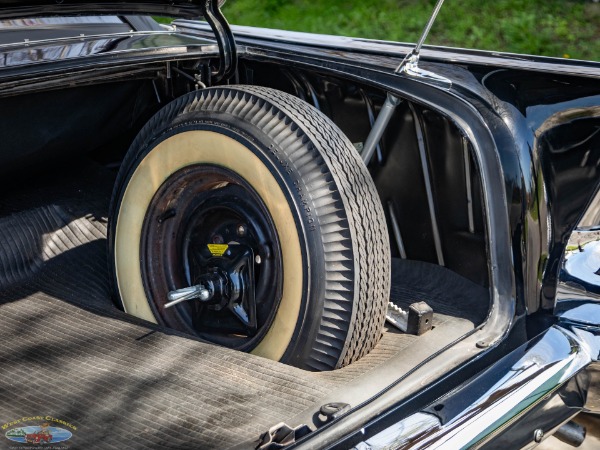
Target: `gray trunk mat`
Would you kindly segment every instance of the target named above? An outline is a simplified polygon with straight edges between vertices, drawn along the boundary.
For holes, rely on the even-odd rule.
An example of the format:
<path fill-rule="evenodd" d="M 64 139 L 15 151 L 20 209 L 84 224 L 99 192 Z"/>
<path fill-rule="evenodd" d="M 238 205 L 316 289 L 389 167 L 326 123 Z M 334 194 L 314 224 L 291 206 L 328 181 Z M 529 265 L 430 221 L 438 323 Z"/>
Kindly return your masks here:
<path fill-rule="evenodd" d="M 436 312 L 434 319 L 435 330 L 420 338 L 388 331 L 374 351 L 355 364 L 334 372 L 312 373 L 253 356 L 209 345 L 130 317 L 114 308 L 110 299 L 106 250 L 106 208 L 113 178 L 101 169 L 83 169 L 76 178 L 63 177 L 60 185 L 43 183 L 7 195 L 0 203 L 0 425 L 4 431 L 49 420 L 51 425 L 71 430 L 73 438 L 59 445 L 69 448 L 221 448 L 254 439 L 273 425 L 318 407 L 327 398 L 345 390 L 345 386 L 368 385 L 365 395 L 382 387 L 375 380 L 361 381 L 381 371 L 389 360 L 395 362 L 395 377 L 412 367 L 400 367 L 404 355 L 415 353 L 410 345 L 427 336 L 441 347 L 464 334 L 484 319 L 487 308 L 487 291 L 440 267 L 407 261 L 394 261 L 392 298 L 399 303 L 410 303 L 413 298 L 430 302 Z M 0 449 L 17 444 L 0 437 Z M 365 398 L 356 397 L 350 403 L 356 404 Z M 53 419 L 71 424 L 72 428 Z"/>

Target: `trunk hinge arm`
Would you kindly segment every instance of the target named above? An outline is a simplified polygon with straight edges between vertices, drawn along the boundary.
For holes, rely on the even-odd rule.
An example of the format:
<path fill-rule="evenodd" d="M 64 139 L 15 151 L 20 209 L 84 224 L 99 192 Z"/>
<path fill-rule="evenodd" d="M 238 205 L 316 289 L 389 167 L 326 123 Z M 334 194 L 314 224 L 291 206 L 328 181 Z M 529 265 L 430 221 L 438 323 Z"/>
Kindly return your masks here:
<path fill-rule="evenodd" d="M 229 79 L 236 73 L 238 60 L 237 59 L 237 51 L 236 44 L 233 33 L 225 17 L 220 9 L 218 0 L 200 0 L 203 15 L 206 20 L 215 34 L 219 49 L 220 60 L 219 67 L 211 76 L 216 82 Z"/>
<path fill-rule="evenodd" d="M 418 67 L 419 58 L 421 49 L 443 4 L 444 0 L 438 0 L 430 17 L 423 31 L 419 40 L 413 49 L 408 53 L 393 73 L 404 74 L 436 84 L 447 90 L 451 88 L 451 81 L 434 73 L 422 69 Z M 396 108 L 402 101 L 393 94 L 388 92 L 385 101 L 379 114 L 363 147 L 361 154 L 364 163 L 368 165 L 372 157 L 374 152 L 382 137 Z"/>

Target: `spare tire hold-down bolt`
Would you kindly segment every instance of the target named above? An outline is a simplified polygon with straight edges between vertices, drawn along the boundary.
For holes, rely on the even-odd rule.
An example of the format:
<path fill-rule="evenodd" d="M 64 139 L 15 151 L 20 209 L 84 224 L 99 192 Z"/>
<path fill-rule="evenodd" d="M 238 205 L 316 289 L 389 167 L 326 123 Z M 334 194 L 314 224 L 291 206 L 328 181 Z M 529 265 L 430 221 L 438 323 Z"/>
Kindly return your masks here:
<path fill-rule="evenodd" d="M 168 293 L 169 302 L 164 305 L 165 308 L 169 308 L 177 304 L 188 300 L 197 299 L 201 301 L 207 301 L 211 299 L 212 295 L 210 291 L 203 286 L 201 284 L 193 286 L 175 290 Z"/>

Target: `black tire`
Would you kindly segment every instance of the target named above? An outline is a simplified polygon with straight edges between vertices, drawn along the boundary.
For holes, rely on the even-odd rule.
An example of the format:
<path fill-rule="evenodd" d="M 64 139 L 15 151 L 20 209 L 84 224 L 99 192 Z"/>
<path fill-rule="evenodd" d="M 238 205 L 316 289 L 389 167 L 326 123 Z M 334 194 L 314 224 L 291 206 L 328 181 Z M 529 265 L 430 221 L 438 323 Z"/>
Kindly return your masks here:
<path fill-rule="evenodd" d="M 245 189 L 252 210 L 264 212 L 262 228 L 276 232 L 271 268 L 267 272 L 271 281 L 281 285 L 262 290 L 271 303 L 272 316 L 263 320 L 261 331 L 251 339 L 227 343 L 226 337 L 213 339 L 199 327 L 198 337 L 311 370 L 328 370 L 345 366 L 367 354 L 381 338 L 389 294 L 390 274 L 389 242 L 383 210 L 371 177 L 351 143 L 328 118 L 306 103 L 288 94 L 271 89 L 251 86 L 233 86 L 204 89 L 178 98 L 158 112 L 140 132 L 127 154 L 120 170 L 112 198 L 109 242 L 116 292 L 126 311 L 139 317 L 170 326 L 177 320 L 196 325 L 195 319 L 184 318 L 203 307 L 203 314 L 222 314 L 188 301 L 168 310 L 178 311 L 178 319 L 169 318 L 161 305 L 168 301 L 157 294 L 153 283 L 158 276 L 168 280 L 158 282 L 170 289 L 179 288 L 166 264 L 147 259 L 173 258 L 181 239 L 175 236 L 190 221 L 191 213 L 175 220 L 167 232 L 154 223 L 153 214 L 165 213 L 167 207 L 177 205 L 178 195 L 203 183 L 197 190 L 203 194 L 219 190 Z M 207 184 L 213 169 L 227 182 Z M 208 219 L 201 215 L 193 227 L 205 226 Z M 257 279 L 256 286 L 270 282 Z M 168 213 L 179 214 L 174 206 Z M 201 214 L 208 207 L 201 203 Z M 189 260 L 185 270 L 189 279 Z M 148 247 L 160 249 L 149 253 Z"/>

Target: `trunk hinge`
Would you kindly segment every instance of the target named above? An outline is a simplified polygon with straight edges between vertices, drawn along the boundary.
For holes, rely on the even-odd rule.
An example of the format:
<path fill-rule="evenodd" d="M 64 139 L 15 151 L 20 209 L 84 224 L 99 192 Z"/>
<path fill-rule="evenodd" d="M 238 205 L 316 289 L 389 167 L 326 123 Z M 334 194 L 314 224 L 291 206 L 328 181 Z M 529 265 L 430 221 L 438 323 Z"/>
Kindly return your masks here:
<path fill-rule="evenodd" d="M 213 80 L 217 82 L 223 80 L 230 79 L 236 73 L 237 67 L 237 51 L 235 39 L 230 27 L 225 17 L 220 9 L 220 1 L 214 0 L 200 0 L 203 15 L 214 33 L 218 44 L 220 59 L 219 68 L 212 75 Z"/>

